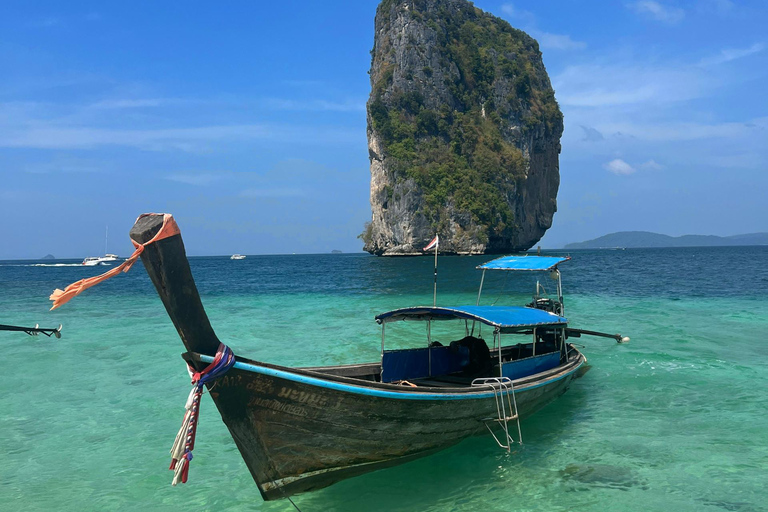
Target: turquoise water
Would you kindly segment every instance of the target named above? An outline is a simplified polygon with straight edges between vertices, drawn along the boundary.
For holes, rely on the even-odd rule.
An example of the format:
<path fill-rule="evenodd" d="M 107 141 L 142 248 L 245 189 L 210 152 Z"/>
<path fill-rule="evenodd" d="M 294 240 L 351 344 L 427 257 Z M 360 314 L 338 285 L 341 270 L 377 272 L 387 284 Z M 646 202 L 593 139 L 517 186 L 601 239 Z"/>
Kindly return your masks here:
<path fill-rule="evenodd" d="M 567 313 L 574 327 L 619 332 L 633 339 L 627 346 L 596 337 L 580 339 L 592 368 L 564 396 L 522 424 L 524 444 L 507 455 L 488 436 L 476 437 L 435 455 L 408 464 L 358 477 L 293 499 L 302 511 L 602 511 L 606 510 L 745 511 L 768 510 L 768 343 L 768 247 L 573 252 L 573 261 L 562 265 Z M 48 312 L 47 296 L 53 289 L 106 269 L 78 266 L 35 266 L 45 262 L 0 261 L 0 324 L 64 326 L 62 340 L 0 331 L 3 370 L 0 385 L 0 510 L 199 511 L 294 511 L 287 501 L 264 503 L 210 398 L 205 396 L 189 484 L 171 488 L 168 452 L 180 423 L 190 383 L 179 354 L 184 350 L 142 266 L 89 290 L 55 312 Z M 191 266 L 213 325 L 222 340 L 243 356 L 288 365 L 317 365 L 377 360 L 381 334 L 373 315 L 395 308 L 432 302 L 432 258 L 386 259 L 357 255 L 314 256 L 251 256 L 239 262 L 223 258 L 192 258 Z M 474 304 L 480 273 L 473 268 L 488 257 L 440 258 L 438 304 Z M 529 299 L 534 277 L 486 279 L 486 302 L 520 304 Z M 393 335 L 391 344 L 408 346 L 406 335 Z"/>

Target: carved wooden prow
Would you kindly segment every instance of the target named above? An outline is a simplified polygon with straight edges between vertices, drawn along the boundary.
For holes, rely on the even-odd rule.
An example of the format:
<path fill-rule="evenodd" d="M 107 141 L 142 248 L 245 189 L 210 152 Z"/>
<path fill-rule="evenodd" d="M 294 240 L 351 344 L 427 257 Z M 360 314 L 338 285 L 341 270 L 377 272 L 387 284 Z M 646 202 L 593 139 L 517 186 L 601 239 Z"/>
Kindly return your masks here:
<path fill-rule="evenodd" d="M 141 259 L 163 303 L 187 350 L 213 356 L 216 352 L 219 345 L 219 341 L 211 326 L 203 306 L 191 272 L 181 235 L 179 234 L 148 244 L 141 255 Z M 139 244 L 144 244 L 155 236 L 163 225 L 163 214 L 140 217 L 130 231 L 130 237 Z"/>

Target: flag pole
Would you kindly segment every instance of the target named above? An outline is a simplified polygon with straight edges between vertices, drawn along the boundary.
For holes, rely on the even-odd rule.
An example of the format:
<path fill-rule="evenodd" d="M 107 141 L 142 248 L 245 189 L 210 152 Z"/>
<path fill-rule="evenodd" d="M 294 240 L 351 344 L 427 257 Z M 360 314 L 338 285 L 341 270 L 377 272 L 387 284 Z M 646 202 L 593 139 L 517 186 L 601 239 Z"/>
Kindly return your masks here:
<path fill-rule="evenodd" d="M 437 277 L 437 264 L 439 241 L 439 236 L 436 234 L 435 238 L 422 250 L 426 251 L 434 247 L 435 253 L 434 276 L 433 301 L 433 307 L 437 306 L 436 305 L 436 299 Z"/>
<path fill-rule="evenodd" d="M 437 280 L 438 256 L 438 252 L 439 240 L 435 245 L 435 255 L 434 272 L 434 276 L 433 299 L 433 307 L 436 307 L 436 294 Z M 437 235 L 436 236 L 436 240 L 438 240 Z"/>

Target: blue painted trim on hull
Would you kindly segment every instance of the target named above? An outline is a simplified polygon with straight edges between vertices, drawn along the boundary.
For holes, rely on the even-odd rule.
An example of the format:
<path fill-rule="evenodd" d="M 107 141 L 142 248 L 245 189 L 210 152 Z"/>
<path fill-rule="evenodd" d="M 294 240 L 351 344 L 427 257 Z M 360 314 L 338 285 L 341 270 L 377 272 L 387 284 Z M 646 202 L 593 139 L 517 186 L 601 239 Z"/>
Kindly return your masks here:
<path fill-rule="evenodd" d="M 307 376 L 270 368 L 263 367 L 241 362 L 235 362 L 234 368 L 284 379 L 296 382 L 324 388 L 343 392 L 385 398 L 411 400 L 470 400 L 495 397 L 493 392 L 469 394 L 404 393 L 354 386 Z M 584 364 L 582 360 L 573 370 L 561 376 L 539 384 L 515 388 L 515 392 L 519 392 L 537 388 L 563 379 L 573 374 Z M 205 355 L 200 355 L 200 359 L 206 363 L 213 362 L 213 357 Z"/>

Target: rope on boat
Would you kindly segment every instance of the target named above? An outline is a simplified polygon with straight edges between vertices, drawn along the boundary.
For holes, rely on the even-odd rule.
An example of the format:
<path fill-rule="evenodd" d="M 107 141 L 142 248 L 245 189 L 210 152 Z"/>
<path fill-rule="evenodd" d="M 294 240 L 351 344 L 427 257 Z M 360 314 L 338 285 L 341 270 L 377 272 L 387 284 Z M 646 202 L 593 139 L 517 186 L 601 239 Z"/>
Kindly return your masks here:
<path fill-rule="evenodd" d="M 183 483 L 187 482 L 190 463 L 193 457 L 192 452 L 194 445 L 199 415 L 200 402 L 205 384 L 218 378 L 225 374 L 235 364 L 235 357 L 231 349 L 222 343 L 220 343 L 214 360 L 200 372 L 194 372 L 193 368 L 188 365 L 188 369 L 193 387 L 185 405 L 186 412 L 180 429 L 170 451 L 172 459 L 169 469 L 174 471 L 172 485 L 176 486 L 179 482 Z"/>

